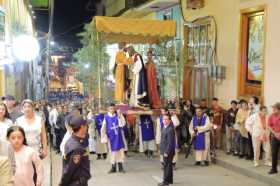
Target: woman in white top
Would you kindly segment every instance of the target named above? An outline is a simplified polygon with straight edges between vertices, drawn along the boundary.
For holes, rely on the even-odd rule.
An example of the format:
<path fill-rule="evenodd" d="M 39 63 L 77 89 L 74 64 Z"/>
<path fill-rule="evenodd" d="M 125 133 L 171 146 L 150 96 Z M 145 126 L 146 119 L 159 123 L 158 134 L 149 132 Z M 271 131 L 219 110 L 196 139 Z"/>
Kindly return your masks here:
<path fill-rule="evenodd" d="M 41 117 L 34 112 L 34 105 L 32 101 L 28 99 L 22 102 L 22 110 L 24 114 L 24 115 L 20 117 L 16 120 L 16 124 L 20 126 L 24 129 L 26 136 L 28 146 L 32 147 L 35 151 L 39 153 L 40 157 L 40 158 L 44 159 L 47 155 L 48 151 L 47 144 L 47 139 L 45 126 Z"/>
<path fill-rule="evenodd" d="M 6 140 L 7 129 L 12 126 L 13 122 L 9 119 L 9 115 L 7 107 L 4 103 L 0 103 L 0 140 Z"/>
<path fill-rule="evenodd" d="M 246 121 L 245 126 L 247 130 L 248 131 L 249 131 L 252 137 L 253 148 L 254 152 L 254 165 L 255 167 L 259 166 L 259 163 L 261 148 L 262 147 L 265 153 L 264 154 L 264 160 L 265 160 L 264 164 L 267 166 L 271 166 L 271 158 L 270 138 L 270 131 L 268 125 L 267 107 L 263 106 L 260 109 L 259 113 L 252 114 Z"/>

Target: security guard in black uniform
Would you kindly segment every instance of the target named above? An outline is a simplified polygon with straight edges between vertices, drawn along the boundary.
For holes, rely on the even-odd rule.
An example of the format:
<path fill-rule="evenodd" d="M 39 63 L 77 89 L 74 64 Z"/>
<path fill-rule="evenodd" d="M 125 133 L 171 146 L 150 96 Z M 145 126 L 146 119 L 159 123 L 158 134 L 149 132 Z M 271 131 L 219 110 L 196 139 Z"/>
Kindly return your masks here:
<path fill-rule="evenodd" d="M 65 149 L 65 154 L 63 166 L 63 172 L 60 184 L 60 186 L 88 186 L 88 183 L 87 183 L 91 176 L 90 173 L 90 164 L 88 146 L 88 128 L 87 121 L 80 116 L 75 116 L 70 119 L 69 125 L 73 128 L 73 133 L 70 139 L 66 142 Z"/>

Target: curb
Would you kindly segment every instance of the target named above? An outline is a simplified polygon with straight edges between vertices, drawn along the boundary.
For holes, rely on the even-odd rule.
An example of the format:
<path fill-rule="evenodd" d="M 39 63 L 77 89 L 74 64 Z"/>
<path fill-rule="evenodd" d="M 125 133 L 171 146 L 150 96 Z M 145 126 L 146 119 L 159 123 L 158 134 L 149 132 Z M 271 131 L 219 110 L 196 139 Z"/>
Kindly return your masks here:
<path fill-rule="evenodd" d="M 245 176 L 258 180 L 262 182 L 270 185 L 271 186 L 279 186 L 280 184 L 280 180 L 275 179 L 273 176 L 269 176 L 269 175 L 266 176 L 256 172 L 248 170 L 248 169 L 240 167 L 240 166 L 227 162 L 216 157 L 217 158 L 213 158 L 216 165 L 220 166 L 224 168 L 232 171 Z"/>

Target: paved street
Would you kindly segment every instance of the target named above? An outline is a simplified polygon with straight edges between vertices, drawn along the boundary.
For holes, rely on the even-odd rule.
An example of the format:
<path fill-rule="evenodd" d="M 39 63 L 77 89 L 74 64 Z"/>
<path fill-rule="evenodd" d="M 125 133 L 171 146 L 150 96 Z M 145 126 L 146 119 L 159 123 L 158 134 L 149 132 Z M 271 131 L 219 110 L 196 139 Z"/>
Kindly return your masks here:
<path fill-rule="evenodd" d="M 95 160 L 96 156 L 91 155 L 92 163 L 92 174 L 93 176 L 88 185 L 99 186 L 156 186 L 159 181 L 161 181 L 161 176 L 162 174 L 159 168 L 159 163 L 157 159 L 151 160 L 145 159 L 142 155 L 138 154 L 131 154 L 129 158 L 127 158 L 125 166 L 127 173 L 123 174 L 118 173 L 116 174 L 106 174 L 110 167 L 109 163 L 103 160 Z M 181 156 L 180 156 L 178 168 L 174 173 L 174 185 L 179 186 L 217 186 L 215 185 L 224 186 L 267 186 L 267 184 L 258 181 L 235 173 L 228 170 L 215 165 L 212 165 L 208 167 L 194 167 L 192 158 L 186 160 Z M 53 180 L 53 186 L 57 186 L 61 175 L 61 157 L 53 153 L 53 172 L 52 176 Z"/>

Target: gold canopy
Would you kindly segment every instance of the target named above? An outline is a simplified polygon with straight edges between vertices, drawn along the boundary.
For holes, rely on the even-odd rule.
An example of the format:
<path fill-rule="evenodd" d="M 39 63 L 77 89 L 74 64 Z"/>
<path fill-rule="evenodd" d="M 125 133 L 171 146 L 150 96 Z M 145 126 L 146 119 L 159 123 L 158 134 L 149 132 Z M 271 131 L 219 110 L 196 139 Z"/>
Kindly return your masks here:
<path fill-rule="evenodd" d="M 96 16 L 92 22 L 96 27 L 97 33 L 98 31 L 100 41 L 111 43 L 127 42 L 128 43 L 141 43 L 156 44 L 170 39 L 176 36 L 176 22 L 171 20 L 162 21 L 152 20 L 135 19 L 131 19 L 120 17 L 112 17 Z"/>

